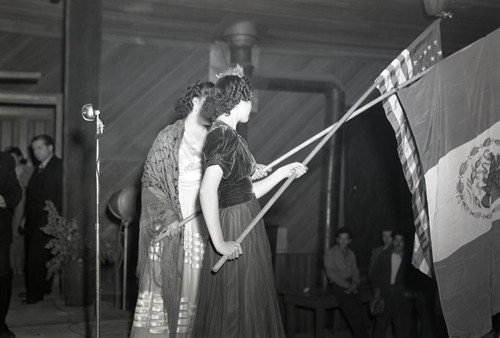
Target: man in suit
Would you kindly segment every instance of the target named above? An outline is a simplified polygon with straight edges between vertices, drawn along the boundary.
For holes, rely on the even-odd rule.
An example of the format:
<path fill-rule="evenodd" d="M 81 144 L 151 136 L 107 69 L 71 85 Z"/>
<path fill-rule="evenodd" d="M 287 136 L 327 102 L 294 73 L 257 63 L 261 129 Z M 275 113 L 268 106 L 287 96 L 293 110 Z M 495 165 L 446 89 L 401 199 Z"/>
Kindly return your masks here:
<path fill-rule="evenodd" d="M 391 323 L 393 324 L 394 334 L 395 338 L 410 338 L 412 304 L 413 292 L 410 287 L 410 265 L 409 256 L 405 251 L 405 234 L 401 231 L 395 230 L 392 235 L 393 238 L 392 247 L 381 252 L 373 268 L 371 278 L 375 298 L 382 299 L 384 303 L 384 308 L 382 312 L 375 317 L 373 338 L 384 338 L 387 330 Z"/>
<path fill-rule="evenodd" d="M 49 135 L 40 135 L 34 137 L 31 143 L 34 155 L 40 163 L 34 171 L 29 182 L 26 190 L 25 215 L 26 219 L 25 226 L 25 236 L 26 266 L 25 271 L 26 295 L 25 304 L 33 304 L 43 300 L 44 294 L 49 294 L 51 290 L 51 281 L 46 281 L 47 271 L 46 264 L 50 258 L 50 252 L 45 247 L 50 238 L 39 229 L 47 224 L 47 213 L 44 209 L 46 205 L 46 201 L 52 201 L 59 212 L 61 212 L 62 206 L 62 160 L 54 155 L 54 140 Z"/>
<path fill-rule="evenodd" d="M 12 272 L 10 258 L 10 247 L 12 239 L 12 218 L 13 210 L 22 198 L 22 190 L 17 180 L 15 169 L 15 163 L 13 157 L 8 153 L 0 151 L 0 338 L 12 338 L 16 336 L 7 327 L 5 320 L 8 312 L 12 290 Z"/>

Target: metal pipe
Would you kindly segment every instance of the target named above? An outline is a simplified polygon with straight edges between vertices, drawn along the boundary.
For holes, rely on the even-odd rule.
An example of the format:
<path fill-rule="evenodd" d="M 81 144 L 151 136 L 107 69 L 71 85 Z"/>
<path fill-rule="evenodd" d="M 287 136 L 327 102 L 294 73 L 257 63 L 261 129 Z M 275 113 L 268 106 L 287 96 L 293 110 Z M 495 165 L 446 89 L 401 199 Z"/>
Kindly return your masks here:
<path fill-rule="evenodd" d="M 96 127 L 97 131 L 96 134 L 96 223 L 95 227 L 96 241 L 96 255 L 95 259 L 96 271 L 96 338 L 100 338 L 100 301 L 101 297 L 100 276 L 100 228 L 99 211 L 100 189 L 100 154 L 99 141 L 100 137 L 99 128 L 99 118 L 97 113 L 96 123 Z"/>
<path fill-rule="evenodd" d="M 122 309 L 126 311 L 126 305 L 127 283 L 127 272 L 128 250 L 128 226 L 129 226 L 128 222 L 123 221 L 124 229 L 124 249 L 123 270 L 123 279 L 122 300 Z"/>
<path fill-rule="evenodd" d="M 320 196 L 322 207 L 320 205 L 320 218 L 318 235 L 318 251 L 317 265 L 318 271 L 321 271 L 323 266 L 323 254 L 330 248 L 332 234 L 337 226 L 339 211 L 340 189 L 339 191 L 340 177 L 340 168 L 342 149 L 342 136 L 338 132 L 329 142 L 324 152 L 324 165 L 322 169 L 322 180 Z M 325 123 L 329 125 L 340 119 L 344 110 L 345 103 L 344 99 L 345 97 L 344 92 L 339 90 L 339 88 L 334 88 L 325 94 L 326 100 L 326 110 Z M 317 283 L 326 289 L 328 282 L 324 274 L 319 274 Z"/>

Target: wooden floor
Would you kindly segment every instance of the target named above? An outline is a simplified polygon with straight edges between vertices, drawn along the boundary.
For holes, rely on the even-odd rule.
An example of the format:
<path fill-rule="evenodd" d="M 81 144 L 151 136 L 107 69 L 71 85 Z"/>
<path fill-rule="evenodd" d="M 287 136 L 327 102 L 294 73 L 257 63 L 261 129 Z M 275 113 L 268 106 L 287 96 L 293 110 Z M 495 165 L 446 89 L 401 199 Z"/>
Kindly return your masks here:
<path fill-rule="evenodd" d="M 82 307 L 69 307 L 65 305 L 63 297 L 55 294 L 48 296 L 41 302 L 31 305 L 25 305 L 21 303 L 22 299 L 18 295 L 25 290 L 23 276 L 15 275 L 14 280 L 13 295 L 7 321 L 9 328 L 15 333 L 17 338 L 62 338 L 95 337 L 95 313 L 94 306 Z M 127 306 L 128 312 L 113 306 L 114 294 L 114 289 L 112 281 L 106 277 L 106 271 L 102 279 L 102 292 L 100 336 L 104 338 L 128 338 L 133 317 L 133 303 Z M 324 338 L 351 338 L 349 331 L 344 330 L 336 331 L 334 335 L 330 330 L 325 330 Z M 314 338 L 312 333 L 303 333 L 297 332 L 296 338 Z"/>
<path fill-rule="evenodd" d="M 24 291 L 24 282 L 22 276 L 16 275 L 14 279 L 13 293 L 9 312 L 7 318 L 7 326 L 15 333 L 17 338 L 61 338 L 94 337 L 96 332 L 95 325 L 95 311 L 94 306 L 69 307 L 65 305 L 64 300 L 61 295 L 54 295 L 46 296 L 44 300 L 32 305 L 25 305 L 21 303 L 22 299 L 17 295 Z M 128 337 L 132 321 L 132 311 L 126 311 L 113 307 L 112 301 L 114 297 L 109 294 L 110 287 L 103 281 L 102 290 L 100 336 L 108 338 Z"/>

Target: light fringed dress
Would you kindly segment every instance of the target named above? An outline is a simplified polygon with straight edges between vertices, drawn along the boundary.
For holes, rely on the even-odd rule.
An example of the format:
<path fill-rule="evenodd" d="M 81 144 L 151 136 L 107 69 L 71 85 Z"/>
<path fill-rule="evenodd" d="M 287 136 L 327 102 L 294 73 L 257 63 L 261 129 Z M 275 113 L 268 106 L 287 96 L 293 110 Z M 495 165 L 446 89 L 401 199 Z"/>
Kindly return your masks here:
<path fill-rule="evenodd" d="M 139 259 L 138 264 L 139 292 L 131 334 L 132 338 L 159 337 L 184 337 L 188 326 L 195 312 L 195 301 L 204 249 L 203 233 L 208 234 L 201 215 L 183 227 L 178 236 L 164 238 L 158 242 L 154 240 L 172 223 L 181 220 L 199 210 L 198 194 L 202 172 L 201 163 L 202 140 L 198 140 L 184 130 L 184 121 L 180 120 L 160 132 L 149 152 L 144 168 L 142 183 L 142 199 L 139 242 Z M 169 318 L 178 318 L 172 322 Z M 176 334 L 170 334 L 174 329 Z"/>
<path fill-rule="evenodd" d="M 190 322 L 195 312 L 196 306 L 195 304 L 200 276 L 202 262 L 208 235 L 208 231 L 202 215 L 184 225 L 183 234 L 184 262 L 181 301 L 177 333 L 187 333 Z M 199 198 L 199 192 L 202 176 L 202 160 L 203 142 L 195 137 L 186 129 L 181 144 L 179 154 L 179 198 L 183 219 L 193 214 L 201 209 Z"/>

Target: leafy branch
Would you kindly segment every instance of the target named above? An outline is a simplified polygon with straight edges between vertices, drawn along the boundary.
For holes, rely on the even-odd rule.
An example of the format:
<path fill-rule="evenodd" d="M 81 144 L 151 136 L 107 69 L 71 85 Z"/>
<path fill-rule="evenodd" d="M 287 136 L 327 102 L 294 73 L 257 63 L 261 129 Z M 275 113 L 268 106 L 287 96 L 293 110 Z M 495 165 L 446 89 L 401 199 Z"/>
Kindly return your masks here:
<path fill-rule="evenodd" d="M 49 249 L 52 255 L 51 259 L 47 263 L 48 272 L 47 275 L 47 279 L 49 279 L 57 272 L 62 270 L 67 263 L 82 258 L 84 245 L 79 232 L 79 226 L 75 219 L 69 220 L 59 214 L 54 204 L 50 201 L 46 201 L 46 206 L 44 209 L 48 212 L 47 225 L 41 228 L 43 232 L 51 237 L 45 248 Z"/>

